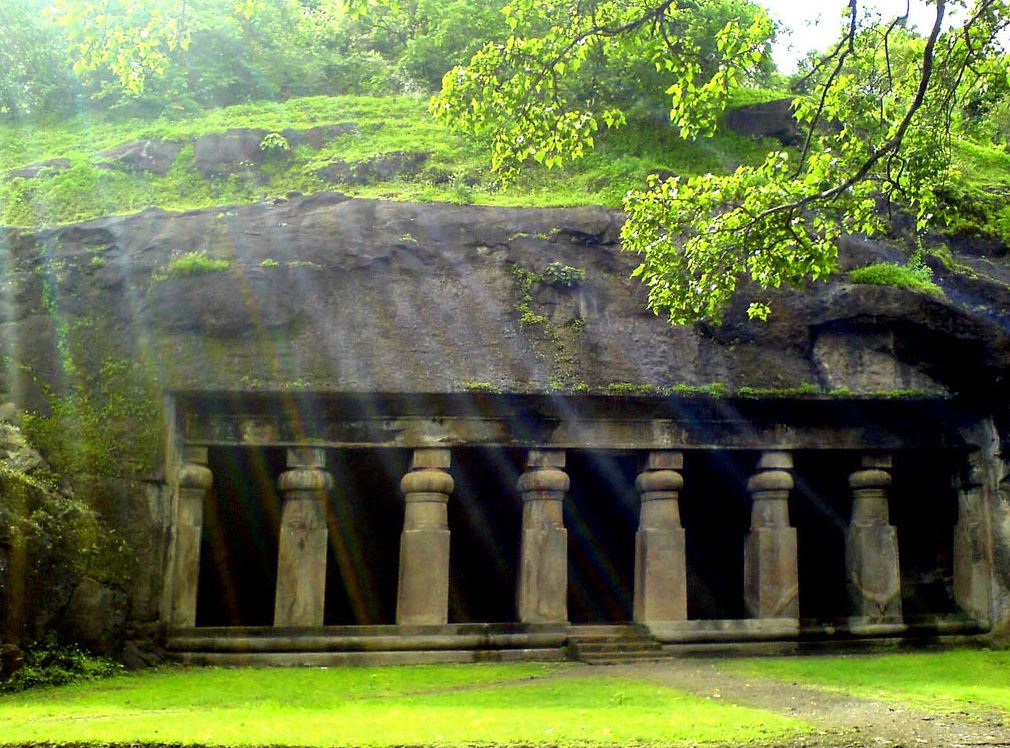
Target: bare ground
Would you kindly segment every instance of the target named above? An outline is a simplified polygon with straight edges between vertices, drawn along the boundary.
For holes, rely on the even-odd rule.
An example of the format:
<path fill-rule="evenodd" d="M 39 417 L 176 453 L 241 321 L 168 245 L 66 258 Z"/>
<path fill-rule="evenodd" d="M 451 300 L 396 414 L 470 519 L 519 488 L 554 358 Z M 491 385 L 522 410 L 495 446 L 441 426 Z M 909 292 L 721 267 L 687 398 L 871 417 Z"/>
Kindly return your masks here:
<path fill-rule="evenodd" d="M 731 673 L 720 668 L 717 661 L 683 659 L 647 664 L 607 666 L 609 672 L 652 681 L 687 691 L 700 696 L 762 709 L 801 720 L 818 727 L 817 735 L 805 736 L 787 744 L 791 748 L 803 746 L 814 748 L 869 746 L 884 748 L 958 748 L 970 746 L 1010 746 L 1010 721 L 995 713 L 989 714 L 927 710 L 873 700 L 769 678 Z"/>

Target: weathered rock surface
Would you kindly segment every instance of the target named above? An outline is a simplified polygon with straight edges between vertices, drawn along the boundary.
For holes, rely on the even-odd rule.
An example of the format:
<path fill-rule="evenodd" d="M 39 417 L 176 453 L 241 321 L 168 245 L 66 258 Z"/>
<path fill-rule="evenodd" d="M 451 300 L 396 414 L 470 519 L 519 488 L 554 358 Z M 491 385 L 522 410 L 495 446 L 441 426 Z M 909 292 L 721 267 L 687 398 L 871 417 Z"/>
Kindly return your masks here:
<path fill-rule="evenodd" d="M 98 155 L 107 160 L 99 163 L 99 167 L 119 169 L 129 171 L 149 172 L 163 176 L 169 172 L 184 144 L 177 142 L 147 139 L 147 140 L 132 141 L 103 151 Z"/>
<path fill-rule="evenodd" d="M 58 377 L 60 355 L 51 316 L 44 308 L 40 243 L 58 247 L 54 261 L 62 316 L 105 319 L 120 338 L 95 341 L 119 353 L 135 351 L 143 338 L 166 389 L 237 389 L 285 387 L 291 380 L 321 391 L 453 392 L 472 382 L 489 383 L 506 391 L 543 391 L 551 386 L 583 384 L 599 388 L 617 382 L 655 385 L 723 383 L 728 388 L 791 388 L 807 383 L 854 393 L 912 389 L 930 393 L 1003 392 L 1010 350 L 1004 288 L 999 283 L 937 275 L 940 284 L 957 290 L 945 299 L 887 287 L 852 285 L 839 280 L 801 292 L 777 292 L 771 324 L 746 321 L 746 288 L 722 328 L 675 328 L 645 310 L 643 286 L 628 277 L 637 261 L 617 248 L 620 214 L 596 208 L 544 210 L 379 202 L 326 193 L 267 204 L 179 213 L 151 210 L 132 216 L 106 218 L 39 234 L 10 231 L 3 239 L 10 261 L 0 284 L 4 299 L 0 324 L 6 339 L 20 341 L 20 356 L 34 371 Z M 194 250 L 231 262 L 227 270 L 184 277 L 152 278 L 180 254 Z M 586 280 L 571 287 L 536 281 L 525 294 L 515 269 L 540 274 L 551 261 L 585 270 Z M 843 250 L 865 262 L 888 252 L 867 242 L 853 242 Z"/>
<path fill-rule="evenodd" d="M 195 142 L 195 158 L 197 169 L 205 176 L 229 174 L 262 162 L 269 157 L 269 152 L 260 146 L 271 131 L 257 128 L 234 128 L 218 133 L 211 133 L 198 137 Z M 317 149 L 339 136 L 355 130 L 357 125 L 351 123 L 338 123 L 299 130 L 288 128 L 279 132 L 290 146 L 307 145 Z"/>
<path fill-rule="evenodd" d="M 729 128 L 741 134 L 754 137 L 773 138 L 785 145 L 795 145 L 801 142 L 801 135 L 799 127 L 792 114 L 791 99 L 786 98 L 777 100 L 744 106 L 727 111 L 724 121 Z"/>
<path fill-rule="evenodd" d="M 414 177 L 423 169 L 430 157 L 429 152 L 393 152 L 359 162 L 349 162 L 338 159 L 315 173 L 332 184 L 364 185 L 401 178 L 408 179 Z M 437 175 L 439 179 L 448 180 L 445 176 Z"/>
<path fill-rule="evenodd" d="M 71 165 L 70 161 L 65 158 L 55 158 L 5 172 L 5 179 L 10 180 L 17 178 L 28 179 L 34 179 L 39 177 L 44 171 L 48 173 L 55 173 L 69 169 Z"/>

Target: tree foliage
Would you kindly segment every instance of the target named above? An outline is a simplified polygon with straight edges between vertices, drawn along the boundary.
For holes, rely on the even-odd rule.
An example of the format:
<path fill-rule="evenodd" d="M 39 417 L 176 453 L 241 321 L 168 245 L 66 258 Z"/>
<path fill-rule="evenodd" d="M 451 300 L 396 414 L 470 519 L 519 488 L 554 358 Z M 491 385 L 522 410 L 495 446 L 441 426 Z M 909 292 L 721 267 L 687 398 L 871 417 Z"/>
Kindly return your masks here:
<path fill-rule="evenodd" d="M 649 306 L 677 323 L 719 318 L 743 277 L 766 289 L 824 278 L 837 267 L 837 240 L 845 233 L 875 234 L 883 230 L 888 208 L 912 212 L 921 231 L 943 212 L 938 192 L 950 163 L 950 140 L 971 118 L 962 116 L 971 97 L 1007 75 L 996 39 L 1009 20 L 1004 0 L 924 0 L 934 11 L 934 23 L 924 37 L 907 30 L 907 14 L 884 23 L 863 14 L 858 0 L 849 0 L 840 41 L 814 64 L 799 84 L 804 91 L 793 103 L 796 118 L 807 130 L 800 149 L 773 151 L 760 166 L 742 166 L 730 175 L 704 175 L 686 180 L 651 177 L 644 188 L 630 191 L 625 202 L 628 219 L 621 232 L 624 247 L 643 256 L 636 273 L 649 287 Z M 764 14 L 748 3 L 717 0 L 586 0 L 574 4 L 557 0 L 517 0 L 507 9 L 512 35 L 502 43 L 488 45 L 465 67 L 448 72 L 432 112 L 457 128 L 488 139 L 494 167 L 509 176 L 530 158 L 552 167 L 585 154 L 601 124 L 618 127 L 626 118 L 627 104 L 606 93 L 579 99 L 579 74 L 592 57 L 646 59 L 668 76 L 669 118 L 685 138 L 712 131 L 733 87 L 760 66 L 772 29 Z M 770 308 L 759 300 L 748 309 L 752 317 L 767 318 Z M 715 39 L 715 49 L 706 56 L 700 54 L 704 39 Z M 954 22 L 944 24 L 952 8 L 961 12 Z"/>

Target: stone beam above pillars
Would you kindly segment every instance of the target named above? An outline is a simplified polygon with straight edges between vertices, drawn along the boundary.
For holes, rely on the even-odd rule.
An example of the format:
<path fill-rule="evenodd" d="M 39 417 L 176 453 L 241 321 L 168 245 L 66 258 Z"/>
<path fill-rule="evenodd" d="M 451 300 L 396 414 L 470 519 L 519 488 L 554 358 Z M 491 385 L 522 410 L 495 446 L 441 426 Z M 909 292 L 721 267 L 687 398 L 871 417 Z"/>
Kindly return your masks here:
<path fill-rule="evenodd" d="M 208 466 L 208 450 L 204 447 L 184 447 L 182 451 L 182 462 L 178 475 L 179 495 L 176 527 L 174 565 L 172 584 L 172 602 L 171 623 L 173 627 L 185 628 L 195 626 L 200 562 L 200 550 L 205 499 L 213 482 L 213 475 Z"/>
<path fill-rule="evenodd" d="M 788 498 L 794 484 L 791 473 L 793 462 L 790 452 L 770 451 L 762 454 L 755 473 L 748 482 L 747 489 L 752 497 L 751 529 L 745 542 L 744 594 L 747 613 L 754 618 L 780 618 L 799 619 L 799 606 L 797 539 L 796 529 L 789 525 Z"/>
<path fill-rule="evenodd" d="M 564 471 L 566 454 L 563 450 L 531 450 L 527 455 L 526 470 L 518 479 L 518 488 L 523 500 L 522 532 L 517 600 L 519 620 L 525 623 L 555 623 L 567 621 L 567 532 L 563 523 L 563 500 L 570 486 L 570 479 Z"/>
<path fill-rule="evenodd" d="M 685 533 L 680 521 L 679 504 L 679 493 L 684 484 L 679 470 L 683 470 L 683 453 L 676 451 L 652 451 L 647 456 L 643 470 L 635 482 L 641 498 L 640 522 L 636 537 L 634 597 L 634 621 L 641 623 L 650 623 L 685 620 L 687 616 Z"/>
<path fill-rule="evenodd" d="M 404 527 L 401 535 L 398 592 L 396 622 L 403 625 L 444 625 L 448 619 L 448 601 L 450 534 L 447 521 L 447 501 L 455 485 L 449 471 L 451 456 L 449 449 L 418 449 L 414 451 L 410 471 L 403 476 L 400 486 L 406 501 Z"/>
<path fill-rule="evenodd" d="M 332 477 L 324 468 L 326 463 L 325 450 L 315 448 L 294 448 L 287 451 L 287 471 L 280 475 L 278 485 L 283 498 L 274 621 L 274 626 L 318 627 L 323 625 L 327 555 L 328 532 L 326 518 L 328 499 L 334 484 Z"/>
<path fill-rule="evenodd" d="M 846 568 L 847 586 L 854 616 L 849 625 L 856 627 L 881 624 L 902 623 L 901 592 L 897 532 L 890 523 L 887 490 L 891 483 L 892 458 L 885 454 L 868 454 L 861 458 L 860 468 L 850 475 L 849 484 L 853 492 L 853 504 L 851 522 L 846 534 Z"/>

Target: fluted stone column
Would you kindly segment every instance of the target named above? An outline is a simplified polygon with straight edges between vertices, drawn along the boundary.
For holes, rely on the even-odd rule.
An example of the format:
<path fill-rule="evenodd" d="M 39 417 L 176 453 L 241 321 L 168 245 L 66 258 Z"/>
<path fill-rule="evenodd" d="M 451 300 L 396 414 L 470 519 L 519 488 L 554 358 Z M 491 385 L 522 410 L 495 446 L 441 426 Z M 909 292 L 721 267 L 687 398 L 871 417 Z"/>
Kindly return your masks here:
<path fill-rule="evenodd" d="M 449 450 L 439 449 L 416 449 L 413 454 L 411 469 L 401 480 L 401 488 L 406 500 L 404 527 L 401 537 L 397 609 L 396 618 L 398 625 L 444 625 L 448 619 L 448 601 L 450 534 L 447 522 L 447 500 L 454 487 L 453 479 L 448 473 L 451 457 Z"/>
<path fill-rule="evenodd" d="M 332 476 L 325 469 L 325 451 L 317 448 L 294 448 L 287 451 L 288 470 L 280 475 L 278 485 L 283 497 L 274 621 L 275 626 L 319 627 L 323 625 L 327 555 L 328 532 L 326 518 L 328 496 L 334 486 Z"/>
<path fill-rule="evenodd" d="M 990 614 L 991 567 L 986 550 L 983 513 L 985 477 L 985 464 L 979 452 L 968 455 L 964 473 L 958 479 L 958 492 L 959 514 L 954 530 L 953 551 L 954 597 L 960 609 L 980 621 L 988 621 Z"/>
<path fill-rule="evenodd" d="M 747 488 L 752 497 L 751 529 L 745 542 L 744 579 L 745 604 L 749 616 L 756 618 L 781 618 L 798 619 L 799 611 L 797 543 L 796 530 L 789 525 L 788 502 L 789 493 L 794 484 L 790 471 L 794 464 L 789 452 L 770 451 L 762 454 L 755 473 L 748 482 Z"/>
<path fill-rule="evenodd" d="M 641 497 L 640 522 L 636 537 L 634 604 L 634 621 L 641 623 L 650 623 L 683 620 L 687 619 L 685 533 L 681 525 L 678 501 L 683 479 L 678 470 L 683 470 L 683 453 L 675 451 L 652 451 L 647 457 L 645 467 L 636 480 L 636 485 Z"/>
<path fill-rule="evenodd" d="M 851 521 L 846 536 L 846 554 L 847 586 L 856 624 L 898 623 L 902 622 L 901 593 L 897 533 L 889 521 L 887 489 L 891 482 L 892 461 L 890 455 L 866 455 L 862 457 L 860 469 L 850 474 L 849 483 L 854 495 Z"/>
<path fill-rule="evenodd" d="M 172 602 L 171 625 L 175 627 L 194 627 L 196 622 L 196 610 L 200 564 L 200 552 L 204 503 L 214 477 L 208 466 L 208 453 L 206 447 L 184 447 L 179 475 L 179 499 L 176 525 L 174 567 L 172 583 Z"/>
<path fill-rule="evenodd" d="M 563 523 L 563 499 L 570 486 L 569 478 L 563 470 L 565 466 L 565 452 L 561 450 L 531 450 L 528 455 L 525 472 L 518 479 L 518 488 L 523 500 L 522 532 L 517 600 L 519 619 L 525 623 L 567 622 L 567 533 Z"/>

